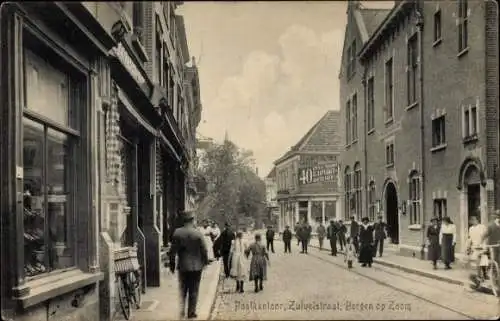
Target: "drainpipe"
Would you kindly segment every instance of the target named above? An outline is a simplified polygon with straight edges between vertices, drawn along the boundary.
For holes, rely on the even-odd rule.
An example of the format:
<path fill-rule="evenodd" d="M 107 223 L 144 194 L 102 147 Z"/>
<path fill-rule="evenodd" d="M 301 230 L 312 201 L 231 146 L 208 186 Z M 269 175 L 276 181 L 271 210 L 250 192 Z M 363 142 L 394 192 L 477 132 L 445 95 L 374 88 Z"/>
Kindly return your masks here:
<path fill-rule="evenodd" d="M 364 96 L 364 119 L 363 138 L 364 142 L 363 143 L 364 169 L 364 174 L 365 208 L 365 216 L 368 216 L 369 208 L 368 199 L 369 201 L 368 195 L 369 191 L 368 190 L 368 167 L 367 144 L 367 101 L 368 103 L 367 94 L 367 66 L 365 66 L 363 75 L 362 80 Z"/>
<path fill-rule="evenodd" d="M 426 152 L 425 147 L 424 104 L 424 90 L 423 67 L 424 66 L 423 59 L 423 31 L 424 23 L 422 11 L 422 2 L 418 1 L 415 12 L 416 16 L 416 25 L 418 29 L 418 36 L 419 42 L 418 46 L 419 54 L 419 78 L 420 100 L 420 145 L 421 149 L 420 168 L 421 179 L 420 184 L 420 198 L 421 204 L 420 209 L 422 214 L 421 229 L 421 247 L 420 256 L 423 261 L 425 257 L 426 221 L 427 222 L 425 206 L 425 158 Z"/>

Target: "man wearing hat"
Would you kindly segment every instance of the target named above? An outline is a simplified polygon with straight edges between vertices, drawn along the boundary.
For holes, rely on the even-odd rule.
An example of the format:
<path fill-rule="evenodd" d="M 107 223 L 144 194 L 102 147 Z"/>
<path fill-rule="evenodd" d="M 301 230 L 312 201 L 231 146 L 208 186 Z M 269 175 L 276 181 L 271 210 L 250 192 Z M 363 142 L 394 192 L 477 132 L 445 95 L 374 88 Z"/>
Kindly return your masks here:
<path fill-rule="evenodd" d="M 226 222 L 224 229 L 219 237 L 220 243 L 219 251 L 223 259 L 224 271 L 226 278 L 230 277 L 230 266 L 231 268 L 230 259 L 230 253 L 232 242 L 235 238 L 235 233 L 232 229 L 229 222 Z"/>
<path fill-rule="evenodd" d="M 191 211 L 183 213 L 182 218 L 185 226 L 176 229 L 173 234 L 170 255 L 170 269 L 173 274 L 175 270 L 176 258 L 178 256 L 178 277 L 180 284 L 181 298 L 181 317 L 185 317 L 186 296 L 188 296 L 188 318 L 197 318 L 196 309 L 200 282 L 203 268 L 209 263 L 208 256 L 208 250 L 202 233 L 194 227 L 194 214 Z"/>

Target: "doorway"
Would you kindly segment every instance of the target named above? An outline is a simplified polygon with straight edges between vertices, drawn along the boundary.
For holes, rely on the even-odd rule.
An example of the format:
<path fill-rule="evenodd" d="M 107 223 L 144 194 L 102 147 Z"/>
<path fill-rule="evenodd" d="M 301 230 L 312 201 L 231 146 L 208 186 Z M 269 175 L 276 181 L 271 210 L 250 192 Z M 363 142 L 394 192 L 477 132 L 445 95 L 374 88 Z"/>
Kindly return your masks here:
<path fill-rule="evenodd" d="M 386 211 L 387 225 L 388 237 L 390 237 L 393 244 L 399 244 L 399 225 L 398 204 L 398 200 L 396 188 L 393 182 L 387 183 L 385 194 L 386 201 L 385 207 Z"/>

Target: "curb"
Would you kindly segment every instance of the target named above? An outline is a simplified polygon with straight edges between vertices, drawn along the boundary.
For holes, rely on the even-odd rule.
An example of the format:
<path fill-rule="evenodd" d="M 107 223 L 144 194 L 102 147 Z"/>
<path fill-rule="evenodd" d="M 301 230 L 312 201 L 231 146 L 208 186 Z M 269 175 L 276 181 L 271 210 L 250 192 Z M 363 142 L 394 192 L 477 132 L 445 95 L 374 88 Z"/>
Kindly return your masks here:
<path fill-rule="evenodd" d="M 219 261 L 214 261 L 215 265 L 214 269 L 216 269 L 211 273 L 214 273 L 214 277 L 210 281 L 207 292 L 206 297 L 203 301 L 198 310 L 198 320 L 209 320 L 211 314 L 212 308 L 216 299 L 217 290 L 218 286 L 221 268 L 221 260 L 217 260 Z"/>
<path fill-rule="evenodd" d="M 472 284 L 470 281 L 457 279 L 450 277 L 445 276 L 437 275 L 433 273 L 417 269 L 404 266 L 403 265 L 382 260 L 373 257 L 373 262 L 377 264 L 401 270 L 405 272 L 414 274 L 433 279 L 461 286 L 468 286 Z M 319 246 L 311 245 L 311 247 L 319 249 Z M 338 253 L 343 254 L 342 250 L 337 252 Z M 323 249 L 323 251 L 328 251 L 328 249 Z"/>

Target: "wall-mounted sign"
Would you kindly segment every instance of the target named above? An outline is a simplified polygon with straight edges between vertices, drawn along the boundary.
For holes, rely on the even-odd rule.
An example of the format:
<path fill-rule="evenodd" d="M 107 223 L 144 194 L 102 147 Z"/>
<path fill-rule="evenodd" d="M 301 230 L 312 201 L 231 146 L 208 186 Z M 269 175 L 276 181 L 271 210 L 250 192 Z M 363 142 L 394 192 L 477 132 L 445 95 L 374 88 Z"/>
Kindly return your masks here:
<path fill-rule="evenodd" d="M 338 167 L 336 162 L 330 162 L 328 163 L 323 163 L 312 167 L 308 167 L 300 169 L 299 176 L 299 182 L 303 185 L 316 183 L 323 182 L 333 182 L 337 179 Z"/>
<path fill-rule="evenodd" d="M 145 79 L 132 58 L 125 48 L 122 43 L 119 43 L 117 47 L 114 48 L 114 52 L 116 56 L 124 66 L 127 70 L 137 82 L 140 85 L 144 84 L 146 81 Z"/>

